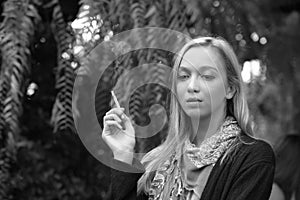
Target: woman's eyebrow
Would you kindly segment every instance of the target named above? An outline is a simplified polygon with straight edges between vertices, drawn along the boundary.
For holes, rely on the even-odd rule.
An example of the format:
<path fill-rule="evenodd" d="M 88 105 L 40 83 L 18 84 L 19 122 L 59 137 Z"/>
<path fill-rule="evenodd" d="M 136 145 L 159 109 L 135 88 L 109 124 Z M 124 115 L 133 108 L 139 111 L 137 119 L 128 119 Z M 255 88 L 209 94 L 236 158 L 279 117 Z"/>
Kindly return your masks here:
<path fill-rule="evenodd" d="M 180 65 L 178 70 L 181 71 L 190 71 L 190 69 L 188 67 L 184 66 L 181 65 L 181 67 Z"/>
<path fill-rule="evenodd" d="M 198 69 L 202 71 L 202 70 L 206 71 L 204 70 L 213 70 L 217 72 L 218 71 L 215 67 L 207 66 L 202 66 L 198 68 Z M 191 69 L 185 66 L 181 65 L 179 68 L 180 72 L 181 70 L 186 71 L 190 71 Z"/>
<path fill-rule="evenodd" d="M 213 70 L 217 72 L 219 70 L 215 68 L 216 67 L 206 66 L 202 66 L 199 68 L 206 70 Z"/>

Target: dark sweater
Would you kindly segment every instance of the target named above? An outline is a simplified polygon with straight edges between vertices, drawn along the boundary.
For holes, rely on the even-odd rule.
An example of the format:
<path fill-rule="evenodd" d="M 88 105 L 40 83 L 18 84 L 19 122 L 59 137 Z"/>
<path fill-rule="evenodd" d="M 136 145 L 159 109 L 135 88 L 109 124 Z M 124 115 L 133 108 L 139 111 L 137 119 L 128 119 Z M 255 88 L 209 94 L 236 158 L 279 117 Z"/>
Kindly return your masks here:
<path fill-rule="evenodd" d="M 230 159 L 226 159 L 221 165 L 221 159 L 219 159 L 213 168 L 208 179 L 200 200 L 268 200 L 271 190 L 274 176 L 275 164 L 275 160 L 273 151 L 269 144 L 263 141 L 250 138 L 249 136 L 243 135 L 242 137 L 245 142 L 254 142 L 251 144 L 240 144 L 234 154 L 230 156 Z M 145 200 L 149 198 L 144 193 L 137 196 L 136 192 L 137 188 L 137 181 L 143 173 L 128 173 L 120 171 L 111 168 L 111 199 L 118 200 Z M 120 165 L 124 168 L 135 171 L 133 166 L 114 160 L 115 164 Z"/>

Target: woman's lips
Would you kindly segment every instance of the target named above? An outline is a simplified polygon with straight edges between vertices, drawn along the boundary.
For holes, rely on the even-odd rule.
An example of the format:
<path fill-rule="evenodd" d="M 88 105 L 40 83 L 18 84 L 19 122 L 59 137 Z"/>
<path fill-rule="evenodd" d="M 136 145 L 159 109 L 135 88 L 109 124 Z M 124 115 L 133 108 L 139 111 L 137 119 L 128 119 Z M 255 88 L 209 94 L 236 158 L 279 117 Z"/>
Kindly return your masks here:
<path fill-rule="evenodd" d="M 186 100 L 187 106 L 192 107 L 199 107 L 201 105 L 202 101 L 202 100 L 194 98 L 191 98 Z"/>
<path fill-rule="evenodd" d="M 186 102 L 191 103 L 195 102 L 195 103 L 199 102 L 197 103 L 202 102 L 202 100 L 197 98 L 190 98 L 186 100 Z"/>

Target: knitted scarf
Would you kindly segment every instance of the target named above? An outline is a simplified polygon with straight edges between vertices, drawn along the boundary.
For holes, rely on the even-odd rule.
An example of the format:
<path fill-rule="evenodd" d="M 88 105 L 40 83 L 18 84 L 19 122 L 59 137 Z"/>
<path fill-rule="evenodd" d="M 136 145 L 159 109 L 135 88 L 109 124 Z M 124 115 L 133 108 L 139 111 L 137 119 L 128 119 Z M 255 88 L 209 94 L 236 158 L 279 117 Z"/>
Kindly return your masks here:
<path fill-rule="evenodd" d="M 187 187 L 188 185 L 183 175 L 186 169 L 181 166 L 183 161 L 190 163 L 194 168 L 199 169 L 199 179 L 201 179 L 200 172 L 205 170 L 205 168 L 213 167 L 218 160 L 233 143 L 241 131 L 236 120 L 232 117 L 227 117 L 225 121 L 218 131 L 217 133 L 206 139 L 198 147 L 193 144 L 188 140 L 185 143 L 181 157 L 175 156 L 176 155 L 175 151 L 170 158 L 160 166 L 156 172 L 151 184 L 149 192 L 149 200 L 163 200 L 168 199 L 173 200 L 177 200 L 194 199 L 192 198 L 187 198 L 188 194 L 191 189 Z M 198 196 L 201 195 L 202 191 L 198 192 Z M 197 193 L 197 188 L 194 188 L 195 192 Z"/>

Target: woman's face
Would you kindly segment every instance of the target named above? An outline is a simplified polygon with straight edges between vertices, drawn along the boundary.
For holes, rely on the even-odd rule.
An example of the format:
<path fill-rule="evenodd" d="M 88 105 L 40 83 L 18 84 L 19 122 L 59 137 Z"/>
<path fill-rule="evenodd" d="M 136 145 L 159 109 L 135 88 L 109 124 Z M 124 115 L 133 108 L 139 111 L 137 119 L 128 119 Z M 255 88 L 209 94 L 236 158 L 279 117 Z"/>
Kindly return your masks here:
<path fill-rule="evenodd" d="M 177 80 L 177 97 L 180 104 L 185 113 L 192 118 L 195 117 L 199 118 L 209 116 L 213 113 L 218 114 L 224 114 L 226 104 L 227 90 L 227 79 L 223 60 L 213 47 L 191 47 L 184 55 L 178 70 Z"/>

